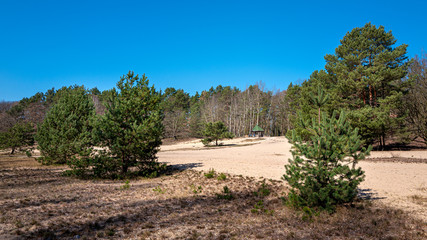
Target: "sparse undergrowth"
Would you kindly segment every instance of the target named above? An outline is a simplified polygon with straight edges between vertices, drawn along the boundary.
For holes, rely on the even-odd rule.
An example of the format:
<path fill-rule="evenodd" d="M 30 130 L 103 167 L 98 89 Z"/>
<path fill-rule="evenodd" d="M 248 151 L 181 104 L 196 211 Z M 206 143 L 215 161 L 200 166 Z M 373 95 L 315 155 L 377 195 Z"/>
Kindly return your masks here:
<path fill-rule="evenodd" d="M 383 206 L 376 202 L 363 201 L 337 208 L 336 213 L 331 215 L 324 213 L 316 216 L 290 209 L 283 205 L 280 198 L 287 190 L 283 182 L 271 180 L 259 181 L 254 178 L 238 176 L 228 176 L 226 182 L 206 178 L 203 172 L 187 170 L 181 172 L 173 171 L 168 176 L 152 179 L 133 179 L 131 186 L 124 191 L 120 187 L 128 185 L 122 181 L 102 180 L 81 180 L 62 176 L 60 168 L 37 167 L 22 169 L 0 168 L 0 238 L 13 239 L 55 238 L 64 239 L 78 238 L 83 239 L 192 239 L 253 239 L 257 238 L 274 239 L 293 239 L 297 238 L 314 239 L 336 238 L 341 239 L 377 239 L 381 238 L 400 239 L 426 239 L 425 225 L 402 211 Z M 232 195 L 231 199 L 218 199 L 218 195 Z"/>

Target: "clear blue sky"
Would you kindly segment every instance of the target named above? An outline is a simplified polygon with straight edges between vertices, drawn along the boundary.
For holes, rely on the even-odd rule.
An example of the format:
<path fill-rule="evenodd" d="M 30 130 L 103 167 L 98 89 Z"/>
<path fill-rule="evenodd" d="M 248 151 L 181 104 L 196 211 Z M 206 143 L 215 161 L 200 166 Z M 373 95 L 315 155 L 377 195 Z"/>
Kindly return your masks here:
<path fill-rule="evenodd" d="M 378 26 L 383 25 L 387 31 L 391 30 L 399 44 L 409 44 L 408 53 L 409 58 L 426 50 L 427 18 L 425 1 L 303 1 L 210 1 L 206 0 L 186 1 L 79 1 L 71 0 L 39 1 L 0 0 L 0 100 L 18 100 L 49 89 L 78 84 L 91 88 L 96 86 L 101 90 L 113 88 L 121 76 L 131 70 L 140 74 L 145 73 L 158 90 L 170 87 L 181 88 L 192 94 L 220 84 L 235 86 L 242 89 L 262 79 L 268 89 L 286 89 L 290 82 L 298 82 L 309 77 L 312 72 L 324 68 L 324 54 L 333 53 L 343 36 L 355 27 L 361 27 L 368 22 Z"/>

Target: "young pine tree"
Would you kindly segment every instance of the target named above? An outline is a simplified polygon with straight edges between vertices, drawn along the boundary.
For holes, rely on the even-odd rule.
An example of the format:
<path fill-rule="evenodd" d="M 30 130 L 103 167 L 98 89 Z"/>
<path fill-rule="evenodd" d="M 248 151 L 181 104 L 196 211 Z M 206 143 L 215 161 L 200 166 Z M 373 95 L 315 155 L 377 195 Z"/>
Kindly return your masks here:
<path fill-rule="evenodd" d="M 140 78 L 131 71 L 126 75 L 122 76 L 117 85 L 118 90 L 113 89 L 107 101 L 106 110 L 105 114 L 98 119 L 96 127 L 95 136 L 98 145 L 105 149 L 95 156 L 93 167 L 94 174 L 100 177 L 114 177 L 119 175 L 123 176 L 127 174 L 129 169 L 137 166 L 139 175 L 156 175 L 160 165 L 157 161 L 156 154 L 161 143 L 161 136 L 163 131 L 160 94 L 156 92 L 153 86 L 149 87 L 147 77 L 144 75 Z"/>
<path fill-rule="evenodd" d="M 364 178 L 364 173 L 361 169 L 356 167 L 357 162 L 369 154 L 372 146 L 367 149 L 363 148 L 363 143 L 357 129 L 352 128 L 346 119 L 346 115 L 343 110 L 339 115 L 335 111 L 330 118 L 326 114 L 319 111 L 318 118 L 314 118 L 310 121 L 302 121 L 301 125 L 305 127 L 311 134 L 310 140 L 304 141 L 293 129 L 291 142 L 294 146 L 292 151 L 293 159 L 289 159 L 289 164 L 285 166 L 286 173 L 283 177 L 289 184 L 292 188 L 288 198 L 288 203 L 296 208 L 311 207 L 317 208 L 329 211 L 334 211 L 336 205 L 351 202 L 357 195 L 357 187 Z M 317 96 L 312 98 L 314 103 L 319 109 L 327 102 L 327 97 L 320 88 Z"/>
<path fill-rule="evenodd" d="M 230 139 L 234 137 L 234 135 L 228 131 L 228 130 L 224 123 L 220 121 L 212 123 L 212 122 L 207 123 L 203 132 L 203 134 L 205 137 L 202 141 L 203 145 L 208 145 L 210 142 L 215 141 L 215 145 L 218 146 L 218 140 L 225 139 L 223 138 L 228 138 Z"/>
<path fill-rule="evenodd" d="M 92 145 L 91 131 L 91 121 L 95 114 L 94 107 L 84 87 L 73 87 L 63 91 L 56 104 L 54 104 L 47 114 L 43 122 L 38 127 L 36 137 L 37 142 L 42 156 L 39 160 L 44 164 L 60 164 L 69 163 L 72 157 L 79 155 L 85 156 L 90 154 Z"/>

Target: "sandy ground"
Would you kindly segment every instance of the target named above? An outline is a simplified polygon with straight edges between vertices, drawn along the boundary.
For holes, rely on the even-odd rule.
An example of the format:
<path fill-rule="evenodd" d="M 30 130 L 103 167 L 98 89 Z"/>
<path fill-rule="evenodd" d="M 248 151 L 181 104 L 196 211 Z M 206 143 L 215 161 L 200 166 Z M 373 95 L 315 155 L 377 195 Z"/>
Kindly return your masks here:
<path fill-rule="evenodd" d="M 280 180 L 285 171 L 284 166 L 292 156 L 289 151 L 291 146 L 285 137 L 272 137 L 260 139 L 248 138 L 250 139 L 241 138 L 223 141 L 224 146 L 206 148 L 198 141 L 191 141 L 173 145 L 162 146 L 161 150 L 158 155 L 159 161 L 174 165 L 206 171 L 212 168 L 219 172 L 247 176 Z M 384 158 L 410 158 L 427 159 L 427 151 L 385 151 L 379 152 L 373 151 L 370 159 L 359 163 L 366 175 L 366 180 L 360 185 L 362 196 L 377 201 L 381 201 L 390 206 L 408 211 L 424 220 L 427 220 L 427 161 L 412 163 L 393 161 L 380 161 Z"/>

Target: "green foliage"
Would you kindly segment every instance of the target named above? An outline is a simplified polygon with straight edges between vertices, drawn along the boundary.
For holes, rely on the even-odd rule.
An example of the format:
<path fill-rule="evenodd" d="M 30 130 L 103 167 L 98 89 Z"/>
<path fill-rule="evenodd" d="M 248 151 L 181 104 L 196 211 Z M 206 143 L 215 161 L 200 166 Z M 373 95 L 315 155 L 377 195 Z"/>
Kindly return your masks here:
<path fill-rule="evenodd" d="M 212 123 L 212 122 L 207 123 L 203 132 L 203 136 L 205 136 L 205 138 L 201 142 L 205 145 L 209 145 L 210 142 L 215 141 L 215 145 L 218 146 L 218 140 L 221 140 L 225 138 L 231 139 L 235 136 L 231 133 L 230 133 L 224 123 L 220 121 Z"/>
<path fill-rule="evenodd" d="M 370 153 L 372 146 L 367 149 L 363 147 L 363 143 L 357 129 L 352 128 L 346 118 L 346 113 L 342 110 L 340 116 L 335 111 L 330 118 L 326 113 L 319 113 L 318 119 L 313 118 L 311 121 L 305 121 L 301 118 L 301 123 L 311 134 L 310 140 L 304 141 L 293 129 L 291 142 L 294 146 L 292 151 L 293 159 L 289 159 L 289 164 L 285 166 L 286 173 L 283 177 L 289 184 L 292 188 L 288 196 L 288 204 L 296 208 L 313 207 L 329 211 L 334 211 L 336 205 L 345 203 L 352 202 L 357 195 L 357 187 L 364 178 L 364 173 L 360 167 L 356 168 L 356 163 Z M 317 106 L 320 110 L 321 104 Z"/>
<path fill-rule="evenodd" d="M 221 181 L 225 181 L 227 177 L 224 173 L 220 173 L 217 178 L 217 179 Z"/>
<path fill-rule="evenodd" d="M 25 152 L 27 157 L 30 157 L 28 158 L 32 157 L 32 153 L 31 150 L 26 150 Z"/>
<path fill-rule="evenodd" d="M 307 221 L 313 220 L 312 219 L 315 213 L 310 207 L 306 206 L 305 205 L 302 209 L 302 214 L 303 212 L 302 219 L 302 220 Z"/>
<path fill-rule="evenodd" d="M 310 122 L 305 123 L 306 128 L 310 130 L 313 134 L 309 141 L 303 141 L 293 130 L 293 136 L 291 141 L 294 146 L 292 151 L 293 159 L 289 159 L 289 164 L 285 166 L 287 172 L 283 177 L 289 184 L 292 188 L 289 194 L 288 199 L 289 204 L 297 208 L 310 207 L 316 207 L 329 211 L 333 211 L 336 205 L 353 201 L 357 194 L 357 187 L 364 178 L 364 173 L 360 168 L 356 168 L 356 163 L 370 153 L 371 146 L 367 149 L 362 147 L 363 142 L 358 134 L 358 130 L 351 127 L 346 119 L 345 112 L 341 112 L 339 119 L 336 113 L 330 118 L 324 113 L 320 123 L 314 119 Z"/>
<path fill-rule="evenodd" d="M 92 129 L 91 122 L 95 115 L 93 103 L 89 98 L 86 90 L 82 87 L 78 87 L 65 90 L 61 92 L 61 96 L 48 112 L 42 124 L 38 126 L 36 137 L 42 157 L 40 159 L 41 163 L 46 164 L 60 164 L 69 163 L 73 157 L 80 156 L 87 156 L 91 153 L 92 141 L 91 135 Z"/>
<path fill-rule="evenodd" d="M 265 197 L 269 195 L 270 195 L 271 191 L 267 184 L 266 185 L 265 180 L 262 181 L 264 182 L 262 182 L 260 187 L 259 187 L 258 191 L 254 192 L 254 196 Z"/>
<path fill-rule="evenodd" d="M 155 192 L 159 192 L 157 193 L 163 194 L 167 191 L 160 188 L 162 187 L 158 186 L 152 190 Z"/>
<path fill-rule="evenodd" d="M 35 132 L 33 124 L 25 122 L 19 121 L 21 122 L 18 122 L 5 132 L 0 133 L 0 149 L 4 149 L 9 148 L 11 149 L 11 154 L 14 154 L 16 150 L 22 147 L 27 146 L 32 146 L 34 143 L 34 132 Z"/>
<path fill-rule="evenodd" d="M 198 94 L 197 91 L 195 95 L 191 97 L 190 102 L 190 110 L 189 131 L 189 135 L 193 137 L 202 137 L 203 128 L 201 112 L 201 104 L 199 92 Z"/>
<path fill-rule="evenodd" d="M 316 94 L 318 86 L 323 86 L 330 97 L 328 103 L 322 105 L 321 110 L 330 114 L 335 110 L 347 110 L 348 118 L 353 128 L 359 128 L 361 137 L 368 143 L 379 142 L 381 146 L 385 146 L 385 138 L 391 134 L 400 134 L 407 130 L 403 126 L 406 113 L 399 110 L 402 103 L 402 99 L 406 91 L 405 86 L 401 84 L 402 80 L 407 73 L 408 65 L 406 54 L 407 45 L 393 46 L 396 42 L 391 32 L 386 32 L 382 26 L 377 27 L 369 23 L 360 28 L 355 28 L 346 34 L 341 41 L 341 45 L 336 48 L 334 55 L 330 54 L 325 56 L 326 63 L 325 70 L 313 72 L 309 79 L 300 85 L 291 85 L 287 92 L 290 108 L 287 113 L 291 115 L 292 125 L 299 135 L 306 139 L 310 139 L 310 133 L 300 123 L 301 118 L 307 121 L 318 115 L 318 107 L 312 103 L 311 95 Z"/>
<path fill-rule="evenodd" d="M 226 186 L 224 186 L 223 189 L 223 193 L 221 194 L 216 194 L 218 199 L 232 200 L 235 197 L 232 194 L 230 189 Z"/>
<path fill-rule="evenodd" d="M 90 169 L 95 176 L 100 177 L 110 177 L 125 176 L 130 168 L 136 168 L 134 172 L 136 175 L 152 177 L 158 176 L 161 171 L 165 170 L 166 166 L 157 162 L 156 154 L 161 143 L 161 135 L 163 130 L 162 119 L 162 115 L 160 105 L 160 95 L 155 91 L 154 87 L 148 87 L 148 78 L 144 75 L 140 78 L 131 71 L 126 75 L 122 76 L 117 85 L 118 90 L 114 89 L 107 95 L 108 97 L 105 114 L 99 117 L 95 122 L 94 132 L 93 136 L 98 146 L 104 148 L 98 151 L 92 159 L 80 159 L 80 162 L 75 162 L 75 168 L 78 169 L 82 168 L 88 170 Z"/>
<path fill-rule="evenodd" d="M 270 210 L 265 208 L 264 202 L 263 200 L 259 200 L 254 206 L 251 210 L 252 213 L 264 213 L 268 215 L 273 215 L 274 211 L 275 210 Z"/>
<path fill-rule="evenodd" d="M 111 236 L 110 237 L 115 235 L 115 230 L 111 228 L 111 229 L 106 230 L 105 233 L 107 236 Z"/>
<path fill-rule="evenodd" d="M 130 181 L 128 180 L 126 180 L 124 184 L 125 185 L 123 185 L 119 188 L 122 190 L 126 190 L 130 188 Z"/>
<path fill-rule="evenodd" d="M 162 100 L 161 103 L 161 107 L 163 111 L 164 117 L 163 121 L 165 128 L 165 132 L 164 137 L 172 137 L 176 139 L 179 137 L 184 136 L 187 131 L 187 124 L 188 114 L 190 106 L 190 96 L 181 89 L 167 88 L 161 96 Z"/>
<path fill-rule="evenodd" d="M 212 168 L 208 170 L 210 171 L 209 172 L 204 174 L 205 177 L 208 178 L 215 178 L 213 177 L 217 174 L 215 174 L 215 170 Z"/>
<path fill-rule="evenodd" d="M 193 193 L 196 194 L 203 192 L 202 191 L 202 187 L 200 186 L 196 187 L 193 183 L 191 186 L 190 184 L 190 187 Z"/>

